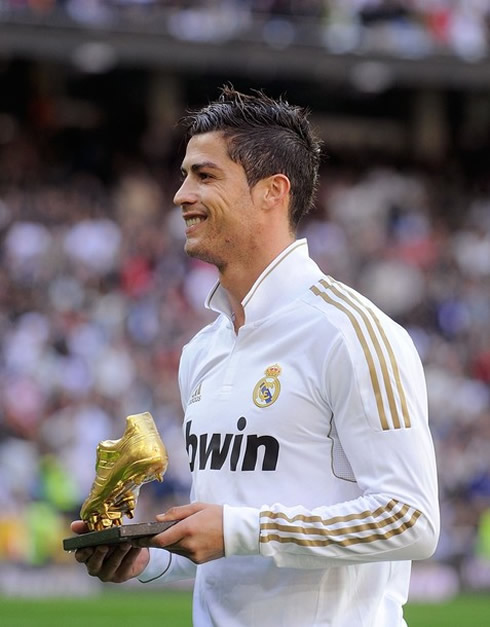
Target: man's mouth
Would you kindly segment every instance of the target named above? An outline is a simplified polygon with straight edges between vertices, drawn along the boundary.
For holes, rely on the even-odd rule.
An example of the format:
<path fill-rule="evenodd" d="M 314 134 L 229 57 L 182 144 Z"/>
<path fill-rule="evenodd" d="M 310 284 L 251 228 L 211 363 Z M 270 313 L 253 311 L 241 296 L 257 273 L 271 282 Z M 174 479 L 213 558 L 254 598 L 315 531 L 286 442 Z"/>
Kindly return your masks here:
<path fill-rule="evenodd" d="M 194 217 L 186 218 L 185 221 L 186 227 L 190 227 L 194 225 L 198 224 L 206 219 L 205 217 L 197 216 L 199 217 Z"/>

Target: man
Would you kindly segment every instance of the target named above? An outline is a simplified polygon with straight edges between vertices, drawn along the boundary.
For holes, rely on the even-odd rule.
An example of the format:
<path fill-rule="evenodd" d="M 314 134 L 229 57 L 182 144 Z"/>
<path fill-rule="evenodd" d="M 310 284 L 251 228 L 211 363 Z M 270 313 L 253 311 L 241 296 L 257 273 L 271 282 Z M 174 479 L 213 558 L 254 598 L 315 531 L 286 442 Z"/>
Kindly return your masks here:
<path fill-rule="evenodd" d="M 194 577 L 194 624 L 198 626 L 311 626 L 315 625 L 393 627 L 404 625 L 402 607 L 407 598 L 411 560 L 428 558 L 436 547 L 439 525 L 434 451 L 427 423 L 427 401 L 422 367 L 408 334 L 360 294 L 324 274 L 309 257 L 306 240 L 295 240 L 296 224 L 311 205 L 318 174 L 320 150 L 303 110 L 261 95 L 243 95 L 225 86 L 219 99 L 185 119 L 189 139 L 182 167 L 183 182 L 175 197 L 186 223 L 186 252 L 217 266 L 220 278 L 205 304 L 219 313 L 216 321 L 198 333 L 183 350 L 179 379 L 185 413 L 184 429 L 193 481 L 191 505 L 171 509 L 158 520 L 179 520 L 173 527 L 136 547 L 127 545 L 111 553 L 107 547 L 79 550 L 75 559 L 85 563 L 89 573 L 105 581 L 121 582 L 136 576 L 143 582 L 160 578 L 162 582 Z M 72 529 L 83 533 L 83 523 L 75 522 Z"/>

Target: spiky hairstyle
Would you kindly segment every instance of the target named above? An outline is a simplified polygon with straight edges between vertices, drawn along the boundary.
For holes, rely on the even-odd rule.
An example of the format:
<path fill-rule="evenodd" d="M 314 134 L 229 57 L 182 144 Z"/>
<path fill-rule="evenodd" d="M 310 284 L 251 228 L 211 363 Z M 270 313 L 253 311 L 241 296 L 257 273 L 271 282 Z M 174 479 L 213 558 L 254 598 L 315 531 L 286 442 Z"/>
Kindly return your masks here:
<path fill-rule="evenodd" d="M 253 90 L 251 94 L 240 93 L 230 86 L 226 85 L 221 88 L 221 93 L 218 99 L 199 110 L 188 113 L 180 122 L 186 130 L 188 140 L 195 135 L 216 131 L 222 132 L 227 144 L 229 157 L 244 168 L 249 186 L 253 187 L 260 180 L 279 173 L 288 177 L 291 184 L 291 200 L 289 210 L 290 225 L 294 231 L 300 219 L 309 211 L 312 206 L 317 185 L 321 151 L 319 140 L 314 136 L 308 120 L 309 111 L 300 107 L 291 105 L 283 98 L 273 99 L 267 96 L 261 91 Z"/>

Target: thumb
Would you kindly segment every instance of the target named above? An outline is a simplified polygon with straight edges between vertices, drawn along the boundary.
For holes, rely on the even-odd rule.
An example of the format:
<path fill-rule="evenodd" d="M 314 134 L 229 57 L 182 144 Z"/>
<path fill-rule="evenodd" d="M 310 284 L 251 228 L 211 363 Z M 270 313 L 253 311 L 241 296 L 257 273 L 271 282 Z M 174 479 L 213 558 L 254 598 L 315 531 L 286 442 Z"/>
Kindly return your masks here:
<path fill-rule="evenodd" d="M 80 520 L 76 520 L 71 523 L 71 530 L 77 534 L 81 534 L 85 533 L 89 531 L 89 529 L 87 525 L 84 521 Z"/>
<path fill-rule="evenodd" d="M 166 512 L 162 514 L 156 516 L 157 521 L 161 522 L 172 521 L 179 521 L 184 519 L 198 512 L 205 508 L 205 504 L 201 503 L 194 503 L 182 506 L 174 507 L 170 509 Z"/>

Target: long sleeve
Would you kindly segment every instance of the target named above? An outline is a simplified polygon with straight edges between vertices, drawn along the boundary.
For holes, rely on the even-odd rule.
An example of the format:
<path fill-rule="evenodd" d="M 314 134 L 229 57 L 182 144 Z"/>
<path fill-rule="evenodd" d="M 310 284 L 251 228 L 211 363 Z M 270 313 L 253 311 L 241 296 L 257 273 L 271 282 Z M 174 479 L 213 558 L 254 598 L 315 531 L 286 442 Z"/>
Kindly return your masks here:
<path fill-rule="evenodd" d="M 340 332 L 326 357 L 324 377 L 325 397 L 333 415 L 333 456 L 331 462 L 334 475 L 342 465 L 346 479 L 356 483 L 361 493 L 359 497 L 336 504 L 309 509 L 300 505 L 266 504 L 259 508 L 225 507 L 224 520 L 226 555 L 260 554 L 272 558 L 278 566 L 312 568 L 362 562 L 421 559 L 429 557 L 435 549 L 439 530 L 439 517 L 434 449 L 428 427 L 426 392 L 422 366 L 408 334 L 386 317 L 381 327 L 380 315 L 370 308 L 362 322 L 370 325 L 371 334 L 364 334 L 356 319 L 346 318 L 349 324 L 339 325 Z"/>
<path fill-rule="evenodd" d="M 158 580 L 163 583 L 167 583 L 194 578 L 196 571 L 196 564 L 182 556 L 170 553 L 164 549 L 150 548 L 150 561 L 146 568 L 138 578 L 141 583 L 149 583 Z"/>

